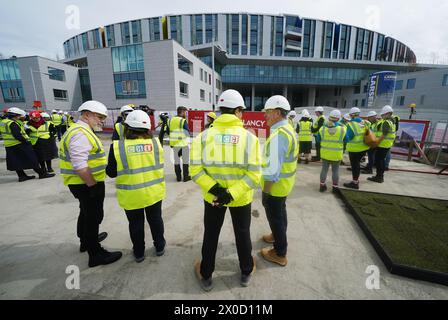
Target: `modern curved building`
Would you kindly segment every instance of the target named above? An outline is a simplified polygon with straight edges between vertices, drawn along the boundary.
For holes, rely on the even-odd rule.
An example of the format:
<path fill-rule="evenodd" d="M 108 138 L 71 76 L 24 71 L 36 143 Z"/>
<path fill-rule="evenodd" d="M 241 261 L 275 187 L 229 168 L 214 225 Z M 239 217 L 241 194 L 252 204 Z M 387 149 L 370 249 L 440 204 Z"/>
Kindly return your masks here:
<path fill-rule="evenodd" d="M 260 110 L 267 98 L 274 94 L 286 95 L 294 107 L 321 105 L 328 105 L 340 108 L 356 105 L 349 97 L 363 92 L 362 82 L 370 74 L 380 71 L 395 71 L 399 74 L 424 70 L 432 67 L 417 64 L 414 52 L 399 40 L 367 29 L 335 22 L 311 19 L 289 14 L 275 15 L 244 13 L 219 13 L 215 14 L 193 14 L 161 16 L 117 23 L 85 32 L 69 39 L 64 44 L 65 58 L 64 62 L 81 68 L 81 86 L 85 97 L 96 96 L 93 81 L 102 81 L 95 76 L 102 59 L 111 59 L 114 66 L 126 54 L 133 56 L 135 51 L 145 56 L 146 46 L 152 53 L 152 57 L 147 56 L 147 61 L 157 60 L 157 43 L 161 44 L 166 40 L 172 40 L 198 58 L 210 68 L 214 64 L 217 74 L 213 74 L 217 80 L 211 88 L 195 90 L 194 94 L 207 102 L 207 94 L 217 96 L 221 89 L 232 88 L 239 90 L 252 110 Z M 182 65 L 195 64 L 191 59 L 179 53 L 179 69 L 182 70 Z M 200 67 L 200 72 L 190 72 L 202 78 L 205 68 Z M 110 50 L 102 56 L 94 53 L 106 49 Z M 134 47 L 131 52 L 114 48 Z M 122 92 L 115 92 L 116 98 L 123 98 Z M 159 54 L 166 55 L 168 51 L 160 50 Z M 177 88 L 177 93 L 182 94 L 182 88 Z M 120 91 L 115 81 L 115 91 Z M 363 100 L 355 103 L 363 106 Z M 138 99 L 138 95 L 129 98 Z"/>

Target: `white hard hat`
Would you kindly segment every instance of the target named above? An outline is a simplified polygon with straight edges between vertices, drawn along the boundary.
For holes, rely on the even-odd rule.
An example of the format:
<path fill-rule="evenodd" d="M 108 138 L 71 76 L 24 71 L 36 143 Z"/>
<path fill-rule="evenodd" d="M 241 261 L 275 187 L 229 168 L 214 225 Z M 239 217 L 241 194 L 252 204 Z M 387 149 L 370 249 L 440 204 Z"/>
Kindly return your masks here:
<path fill-rule="evenodd" d="M 217 107 L 219 108 L 223 107 L 226 108 L 235 109 L 239 107 L 246 109 L 243 97 L 241 95 L 238 91 L 231 89 L 224 91 L 219 98 L 218 101 Z"/>
<path fill-rule="evenodd" d="M 64 112 L 64 115 L 68 115 L 68 112 Z"/>
<path fill-rule="evenodd" d="M 377 116 L 377 113 L 374 111 L 369 111 L 367 115 L 367 117 L 370 117 Z"/>
<path fill-rule="evenodd" d="M 307 109 L 303 109 L 305 110 L 302 110 L 301 116 L 304 117 L 305 117 L 309 118 L 310 116 L 310 114 L 308 110 Z"/>
<path fill-rule="evenodd" d="M 264 109 L 265 110 L 282 109 L 287 111 L 291 110 L 290 104 L 289 103 L 287 99 L 283 96 L 279 95 L 276 95 L 271 97 L 266 101 Z"/>
<path fill-rule="evenodd" d="M 343 118 L 347 121 L 350 121 L 351 119 L 350 115 L 351 114 L 348 113 L 344 114 Z"/>
<path fill-rule="evenodd" d="M 380 115 L 383 115 L 388 113 L 392 113 L 393 111 L 392 107 L 389 105 L 387 105 L 383 107 L 381 111 Z"/>
<path fill-rule="evenodd" d="M 319 106 L 315 108 L 315 112 L 324 112 L 324 111 L 323 107 Z"/>
<path fill-rule="evenodd" d="M 47 113 L 43 112 L 42 114 L 41 112 L 41 116 L 44 118 L 50 118 L 50 115 Z"/>
<path fill-rule="evenodd" d="M 53 109 L 52 112 L 53 113 L 57 113 L 57 110 Z"/>
<path fill-rule="evenodd" d="M 57 113 L 61 114 L 65 113 L 61 110 Z"/>
<path fill-rule="evenodd" d="M 334 118 L 339 120 L 341 117 L 341 112 L 338 110 L 332 110 L 330 113 L 330 118 Z"/>
<path fill-rule="evenodd" d="M 107 117 L 107 109 L 105 105 L 100 102 L 91 100 L 93 101 L 88 101 L 83 103 L 79 108 L 78 110 L 79 112 L 84 111 L 89 111 L 100 114 Z"/>
<path fill-rule="evenodd" d="M 297 115 L 295 111 L 293 110 L 291 111 L 290 112 L 288 116 L 290 117 L 293 116 L 295 117 Z"/>
<path fill-rule="evenodd" d="M 361 110 L 359 108 L 355 107 L 354 107 L 352 108 L 351 108 L 349 113 L 350 115 L 357 114 L 361 113 Z"/>
<path fill-rule="evenodd" d="M 126 105 L 122 107 L 121 106 L 120 113 L 128 112 L 131 112 L 135 110 L 131 107 L 132 106 Z"/>
<path fill-rule="evenodd" d="M 125 124 L 132 128 L 139 129 L 146 129 L 150 130 L 151 128 L 151 123 L 149 115 L 145 112 L 141 110 L 135 110 L 128 114 L 128 115 L 125 121 Z"/>
<path fill-rule="evenodd" d="M 7 112 L 11 114 L 19 115 L 22 116 L 26 116 L 26 112 L 23 110 L 19 108 L 15 107 L 10 107 L 12 108 L 9 108 Z"/>

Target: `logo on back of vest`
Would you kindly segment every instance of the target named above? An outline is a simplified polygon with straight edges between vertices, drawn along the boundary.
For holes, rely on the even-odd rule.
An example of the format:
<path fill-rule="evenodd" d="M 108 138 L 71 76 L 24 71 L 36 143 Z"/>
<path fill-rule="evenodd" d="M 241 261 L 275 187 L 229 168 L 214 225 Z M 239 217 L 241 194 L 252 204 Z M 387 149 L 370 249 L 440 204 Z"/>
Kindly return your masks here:
<path fill-rule="evenodd" d="M 127 152 L 130 153 L 139 153 L 152 152 L 153 148 L 153 145 L 151 144 L 137 144 L 139 145 L 135 145 L 129 146 L 127 148 Z"/>
<path fill-rule="evenodd" d="M 215 138 L 215 142 L 218 144 L 238 144 L 239 142 L 240 136 L 238 135 L 222 134 L 224 135 L 216 135 Z"/>

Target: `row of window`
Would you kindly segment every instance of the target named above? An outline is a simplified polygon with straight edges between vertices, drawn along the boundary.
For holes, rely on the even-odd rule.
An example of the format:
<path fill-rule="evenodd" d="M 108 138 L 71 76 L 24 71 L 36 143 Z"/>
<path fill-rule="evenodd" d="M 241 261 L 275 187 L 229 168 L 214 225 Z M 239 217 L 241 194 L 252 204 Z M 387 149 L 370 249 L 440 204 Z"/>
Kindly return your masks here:
<path fill-rule="evenodd" d="M 407 82 L 406 89 L 414 89 L 416 85 L 416 79 L 414 78 L 412 79 L 408 79 Z M 403 80 L 398 80 L 400 81 L 396 81 L 395 88 L 395 90 L 402 90 L 403 88 Z"/>
<path fill-rule="evenodd" d="M 188 98 L 189 96 L 189 86 L 188 84 L 181 81 L 179 83 L 179 87 L 180 97 L 184 98 Z M 206 94 L 205 90 L 201 89 L 200 88 L 199 97 L 200 95 L 200 100 L 205 102 L 206 98 Z M 209 103 L 212 103 L 212 95 L 210 92 L 209 95 L 208 99 Z M 217 102 L 218 96 L 217 94 L 215 98 Z"/>
<path fill-rule="evenodd" d="M 146 94 L 146 90 L 145 77 L 144 72 L 131 72 L 129 73 L 114 74 L 114 83 L 115 89 L 116 99 L 143 98 L 147 98 Z"/>
<path fill-rule="evenodd" d="M 22 78 L 21 77 L 18 65 L 17 60 L 13 59 L 8 59 L 4 60 L 0 60 L 0 81 L 13 80 L 19 80 Z"/>
<path fill-rule="evenodd" d="M 0 86 L 3 96 L 4 101 L 7 102 L 25 102 L 24 89 L 23 91 L 22 81 L 20 80 L 8 80 L 6 81 L 0 81 Z"/>
<path fill-rule="evenodd" d="M 141 44 L 137 45 L 132 45 L 119 47 L 115 47 L 111 48 L 112 55 L 113 73 L 122 72 L 139 71 L 144 70 L 143 48 Z"/>

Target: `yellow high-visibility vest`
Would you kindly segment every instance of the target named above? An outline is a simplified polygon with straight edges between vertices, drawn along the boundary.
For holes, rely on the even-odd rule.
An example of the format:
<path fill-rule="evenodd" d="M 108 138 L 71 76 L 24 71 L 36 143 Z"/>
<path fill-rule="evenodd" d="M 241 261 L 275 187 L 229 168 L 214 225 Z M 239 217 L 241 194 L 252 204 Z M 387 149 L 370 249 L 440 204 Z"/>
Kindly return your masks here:
<path fill-rule="evenodd" d="M 11 131 L 10 126 L 14 122 L 19 125 L 21 135 L 27 140 L 31 140 L 30 139 L 26 133 L 23 124 L 23 122 L 21 123 L 17 121 L 14 121 L 10 119 L 5 119 L 0 122 L 0 132 L 4 141 L 4 146 L 7 147 L 12 147 L 21 144 L 22 142 L 16 139 L 13 135 Z"/>
<path fill-rule="evenodd" d="M 62 121 L 62 116 L 58 114 L 52 114 L 51 116 L 52 122 L 53 122 L 55 126 L 57 126 L 61 125 Z"/>
<path fill-rule="evenodd" d="M 187 131 L 184 129 L 184 125 L 186 121 L 183 117 L 176 116 L 174 117 L 168 121 L 168 125 L 170 133 L 169 134 L 170 146 L 177 147 L 184 147 L 188 145 L 188 140 L 189 136 Z"/>
<path fill-rule="evenodd" d="M 106 172 L 105 171 L 107 163 L 106 155 L 102 144 L 100 140 L 91 129 L 76 123 L 65 133 L 61 139 L 59 150 L 60 165 L 61 171 L 61 175 L 63 178 L 65 185 L 74 185 L 85 184 L 85 183 L 73 168 L 69 152 L 69 143 L 74 134 L 81 132 L 85 135 L 92 146 L 87 162 L 88 166 L 91 171 L 94 178 L 97 182 L 105 181 Z"/>
<path fill-rule="evenodd" d="M 126 210 L 134 210 L 148 207 L 164 199 L 166 195 L 166 191 L 163 168 L 164 163 L 163 156 L 163 149 L 158 139 L 137 139 L 133 140 L 125 139 L 114 141 L 113 145 L 115 158 L 117 162 L 117 171 L 116 186 L 119 205 Z"/>
<path fill-rule="evenodd" d="M 29 135 L 30 140 L 33 146 L 34 145 L 37 143 L 38 139 L 46 139 L 44 140 L 50 139 L 49 125 L 47 122 L 36 128 L 32 125 L 28 127 L 31 131 Z"/>
<path fill-rule="evenodd" d="M 371 148 L 370 147 L 364 143 L 364 136 L 366 131 L 366 127 L 364 122 L 359 122 L 352 121 L 348 122 L 347 126 L 351 128 L 354 134 L 354 136 L 352 140 L 348 142 L 346 148 L 348 152 L 362 152 L 367 150 Z"/>
<path fill-rule="evenodd" d="M 115 124 L 115 128 L 120 139 L 124 139 L 124 125 L 121 123 L 119 122 Z"/>
<path fill-rule="evenodd" d="M 378 146 L 378 147 L 383 148 L 391 148 L 394 144 L 396 136 L 396 129 L 395 125 L 392 120 L 387 119 L 385 120 L 383 119 L 379 121 L 376 127 L 374 132 L 376 137 L 379 138 L 383 135 L 382 130 L 383 125 L 386 121 L 388 123 L 390 127 L 390 131 L 389 132 L 381 142 Z"/>
<path fill-rule="evenodd" d="M 326 121 L 325 117 L 326 116 L 322 115 L 320 116 L 319 116 L 313 124 L 313 128 L 316 129 L 318 128 L 318 126 L 320 119 L 324 119 L 324 122 L 322 126 L 324 126 Z M 314 134 L 316 137 L 318 133 L 316 132 Z"/>
<path fill-rule="evenodd" d="M 313 136 L 311 131 L 312 123 L 311 121 L 300 121 L 299 124 L 299 134 L 298 132 L 299 141 L 304 142 L 311 142 Z"/>
<path fill-rule="evenodd" d="M 273 196 L 280 197 L 284 197 L 288 196 L 294 187 L 299 151 L 298 139 L 296 134 L 289 125 L 283 125 L 271 131 L 271 133 L 265 144 L 263 162 L 263 169 L 271 165 L 274 171 L 275 169 L 277 158 L 278 146 L 272 142 L 274 138 L 278 138 L 278 135 L 283 135 L 288 141 L 288 149 L 281 167 L 279 180 L 273 184 L 270 193 Z M 262 176 L 262 186 L 264 190 L 264 187 L 265 182 Z M 274 158 L 270 158 L 272 154 Z"/>
<path fill-rule="evenodd" d="M 219 117 L 214 121 L 213 126 L 199 134 L 193 141 L 190 152 L 190 173 L 193 180 L 196 183 L 202 188 L 204 200 L 211 204 L 216 197 L 208 192 L 217 182 L 222 188 L 227 188 L 234 200 L 225 206 L 232 207 L 237 207 L 244 206 L 252 202 L 254 191 L 260 184 L 261 170 L 261 163 L 259 145 L 259 141 L 257 137 L 243 127 L 243 122 L 234 115 L 224 114 Z"/>
<path fill-rule="evenodd" d="M 324 126 L 319 131 L 321 139 L 321 158 L 325 160 L 332 161 L 339 161 L 343 159 L 344 142 L 344 138 L 346 134 L 346 130 L 345 126 L 338 126 L 334 128 L 336 130 L 332 135 L 328 127 Z"/>

